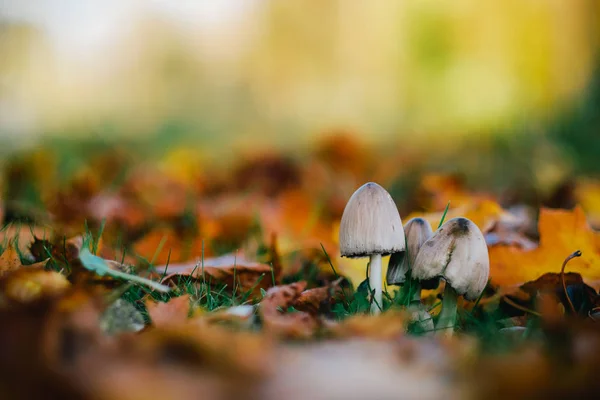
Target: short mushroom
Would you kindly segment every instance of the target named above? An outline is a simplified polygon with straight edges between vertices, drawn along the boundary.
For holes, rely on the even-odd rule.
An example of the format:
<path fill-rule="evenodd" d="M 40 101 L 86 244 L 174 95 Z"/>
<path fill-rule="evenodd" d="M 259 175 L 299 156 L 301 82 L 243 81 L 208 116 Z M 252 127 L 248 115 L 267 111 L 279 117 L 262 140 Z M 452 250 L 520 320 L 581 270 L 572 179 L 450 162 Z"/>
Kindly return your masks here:
<path fill-rule="evenodd" d="M 413 277 L 420 280 L 426 280 L 437 277 L 443 278 L 446 283 L 441 311 L 436 326 L 436 330 L 452 334 L 457 314 L 457 301 L 458 295 L 462 295 L 468 300 L 476 300 L 483 291 L 487 283 L 489 275 L 489 259 L 487 247 L 483 234 L 473 222 L 465 218 L 454 218 L 442 225 L 422 247 L 417 256 L 412 271 Z"/>
<path fill-rule="evenodd" d="M 349 200 L 344 210 L 340 225 L 339 236 L 340 252 L 343 257 L 356 258 L 370 257 L 369 284 L 374 293 L 371 308 L 372 313 L 379 313 L 382 307 L 382 271 L 381 260 L 382 256 L 405 250 L 405 239 L 401 219 L 395 203 L 388 192 L 378 184 L 369 182 L 357 189 Z"/>
<path fill-rule="evenodd" d="M 404 225 L 404 229 L 406 240 L 406 251 L 398 252 L 392 254 L 389 260 L 387 274 L 387 281 L 388 285 L 401 285 L 405 283 L 407 279 L 407 274 L 414 264 L 416 258 L 420 248 L 432 235 L 433 233 L 430 223 L 426 220 L 422 218 L 412 218 Z M 412 288 L 413 296 L 412 301 L 420 301 L 420 296 L 421 290 L 420 286 Z"/>

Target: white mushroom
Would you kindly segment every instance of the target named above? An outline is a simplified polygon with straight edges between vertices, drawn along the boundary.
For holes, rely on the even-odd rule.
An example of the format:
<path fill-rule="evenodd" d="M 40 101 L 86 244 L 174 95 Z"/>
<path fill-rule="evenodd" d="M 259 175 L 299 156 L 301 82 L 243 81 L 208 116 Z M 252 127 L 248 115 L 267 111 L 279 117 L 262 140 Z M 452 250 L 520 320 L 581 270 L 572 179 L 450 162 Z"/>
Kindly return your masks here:
<path fill-rule="evenodd" d="M 387 283 L 390 285 L 400 285 L 406 282 L 408 272 L 413 266 L 418 253 L 421 247 L 433 234 L 431 226 L 429 222 L 422 218 L 411 218 L 404 226 L 404 230 L 406 238 L 406 250 L 401 252 L 393 253 L 389 260 L 387 274 Z M 413 301 L 420 301 L 420 287 L 410 289 L 414 289 Z"/>
<path fill-rule="evenodd" d="M 489 275 L 489 259 L 487 246 L 483 235 L 479 228 L 471 221 L 465 218 L 454 218 L 447 222 L 435 232 L 431 238 L 424 243 L 416 258 L 412 271 L 412 276 L 417 279 L 424 280 L 439 277 L 443 278 L 446 282 L 442 307 L 436 327 L 437 330 L 444 330 L 451 333 L 455 324 L 457 309 L 456 303 L 458 295 L 462 295 L 468 300 L 476 300 L 484 289 L 487 283 Z"/>
<path fill-rule="evenodd" d="M 373 302 L 371 308 L 372 313 L 378 313 L 382 306 L 382 276 L 381 257 L 395 252 L 403 251 L 405 247 L 405 239 L 401 219 L 394 201 L 386 190 L 376 183 L 369 182 L 359 188 L 350 198 L 345 208 L 340 224 L 339 239 L 341 255 L 345 257 L 355 258 L 370 257 L 369 284 L 374 293 Z"/>

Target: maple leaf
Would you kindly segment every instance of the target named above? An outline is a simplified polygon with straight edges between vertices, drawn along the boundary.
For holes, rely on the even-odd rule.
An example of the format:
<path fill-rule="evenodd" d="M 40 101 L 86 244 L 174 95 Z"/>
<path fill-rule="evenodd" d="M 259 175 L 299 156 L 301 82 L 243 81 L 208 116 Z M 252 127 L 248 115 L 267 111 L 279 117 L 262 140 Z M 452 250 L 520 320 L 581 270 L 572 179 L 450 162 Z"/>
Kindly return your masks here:
<path fill-rule="evenodd" d="M 489 250 L 492 283 L 501 286 L 512 286 L 535 280 L 546 272 L 559 272 L 564 259 L 576 250 L 582 251 L 582 256 L 571 260 L 567 267 L 567 271 L 579 273 L 588 284 L 596 289 L 600 286 L 600 235 L 590 228 L 582 208 L 578 206 L 571 211 L 567 210 L 541 208 L 538 226 L 540 237 L 540 243 L 538 247 L 528 251 L 516 246 L 492 246 Z"/>

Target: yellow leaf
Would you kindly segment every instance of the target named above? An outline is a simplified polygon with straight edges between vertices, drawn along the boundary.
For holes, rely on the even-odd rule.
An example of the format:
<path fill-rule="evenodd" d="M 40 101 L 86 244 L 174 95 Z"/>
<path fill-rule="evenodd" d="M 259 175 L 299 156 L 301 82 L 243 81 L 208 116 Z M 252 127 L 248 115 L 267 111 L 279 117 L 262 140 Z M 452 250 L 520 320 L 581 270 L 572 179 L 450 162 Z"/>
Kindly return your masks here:
<path fill-rule="evenodd" d="M 516 285 L 536 279 L 546 272 L 559 272 L 565 258 L 577 250 L 582 251 L 582 256 L 571 260 L 567 266 L 566 271 L 579 273 L 588 284 L 598 287 L 595 281 L 600 280 L 600 235 L 591 229 L 582 208 L 578 206 L 573 211 L 550 209 L 541 209 L 538 227 L 540 235 L 540 245 L 535 249 L 526 251 L 516 246 L 494 246 L 489 249 L 492 282 L 497 285 L 506 286 Z"/>

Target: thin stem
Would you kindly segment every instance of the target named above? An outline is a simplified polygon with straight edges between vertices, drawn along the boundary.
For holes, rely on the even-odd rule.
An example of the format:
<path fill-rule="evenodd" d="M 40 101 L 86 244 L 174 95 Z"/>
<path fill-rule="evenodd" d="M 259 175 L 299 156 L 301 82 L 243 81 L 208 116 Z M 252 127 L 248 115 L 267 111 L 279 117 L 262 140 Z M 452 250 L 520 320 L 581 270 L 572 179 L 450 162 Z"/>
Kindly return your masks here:
<path fill-rule="evenodd" d="M 374 254 L 370 256 L 370 261 L 369 282 L 371 290 L 374 290 L 374 295 L 372 300 L 371 309 L 371 314 L 380 314 L 382 307 L 382 263 L 382 258 L 381 254 Z"/>
<path fill-rule="evenodd" d="M 442 309 L 439 316 L 436 326 L 436 330 L 441 332 L 447 335 L 453 335 L 454 326 L 456 321 L 457 311 L 457 304 L 458 294 L 451 286 L 447 281 L 446 284 L 442 304 Z"/>
<path fill-rule="evenodd" d="M 560 276 L 564 293 L 573 314 L 577 314 L 577 312 L 569 296 L 566 285 L 564 274 L 565 268 L 567 264 L 570 260 L 574 258 L 579 257 L 583 254 L 582 253 L 579 249 L 566 258 L 563 263 L 561 269 Z"/>

